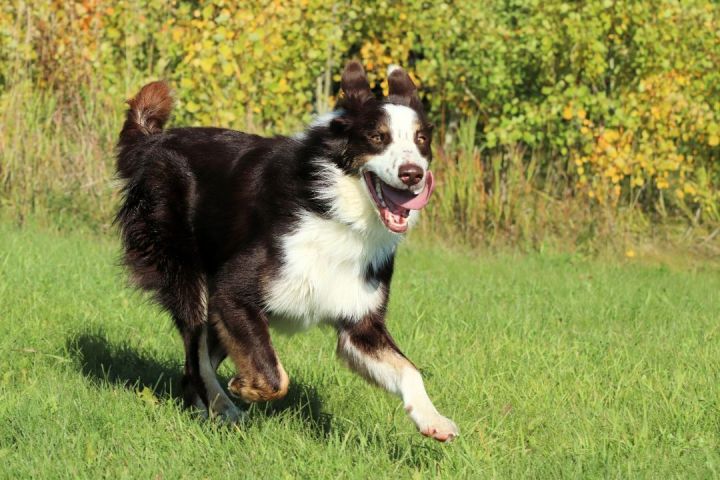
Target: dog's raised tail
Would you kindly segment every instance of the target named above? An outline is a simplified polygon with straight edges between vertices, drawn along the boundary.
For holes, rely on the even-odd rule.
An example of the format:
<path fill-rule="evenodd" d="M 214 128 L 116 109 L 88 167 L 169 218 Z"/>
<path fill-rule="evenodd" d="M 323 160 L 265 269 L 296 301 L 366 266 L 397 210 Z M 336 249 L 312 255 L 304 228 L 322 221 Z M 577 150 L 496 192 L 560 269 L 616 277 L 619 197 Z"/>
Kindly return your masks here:
<path fill-rule="evenodd" d="M 155 81 L 144 86 L 136 96 L 127 101 L 129 108 L 126 115 L 126 120 L 121 131 L 119 144 L 122 146 L 130 145 L 141 136 L 145 136 L 160 132 L 170 115 L 173 104 L 173 100 L 169 86 L 166 81 Z"/>

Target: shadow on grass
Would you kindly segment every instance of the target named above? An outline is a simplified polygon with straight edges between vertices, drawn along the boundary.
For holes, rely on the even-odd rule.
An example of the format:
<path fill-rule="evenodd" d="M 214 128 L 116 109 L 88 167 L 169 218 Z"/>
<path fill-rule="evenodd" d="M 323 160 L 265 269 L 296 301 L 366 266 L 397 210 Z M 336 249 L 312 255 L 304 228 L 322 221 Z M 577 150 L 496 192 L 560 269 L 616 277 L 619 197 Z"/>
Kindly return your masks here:
<path fill-rule="evenodd" d="M 109 385 L 118 385 L 133 391 L 141 392 L 148 388 L 159 401 L 172 401 L 180 406 L 182 399 L 180 384 L 182 373 L 181 367 L 169 362 L 162 362 L 144 354 L 127 344 L 112 344 L 102 332 L 73 334 L 66 342 L 67 349 L 82 374 L 99 389 Z M 261 421 L 258 417 L 273 417 L 287 412 L 296 417 L 306 424 L 316 437 L 328 437 L 332 427 L 332 416 L 322 411 L 322 401 L 315 388 L 296 378 L 291 381 L 288 393 L 283 399 L 273 402 L 256 404 L 250 410 L 252 422 Z M 220 384 L 227 383 L 227 379 L 220 378 Z"/>
<path fill-rule="evenodd" d="M 69 338 L 66 343 L 68 351 L 84 376 L 99 388 L 108 384 L 121 386 L 134 391 L 142 391 L 148 387 L 158 399 L 178 401 L 181 399 L 180 381 L 182 374 L 181 368 L 168 362 L 162 362 L 137 352 L 133 347 L 126 344 L 111 344 L 102 333 L 82 333 Z"/>
<path fill-rule="evenodd" d="M 170 401 L 181 406 L 180 380 L 182 375 L 182 367 L 172 362 L 162 362 L 137 350 L 126 343 L 111 343 L 103 332 L 73 334 L 66 342 L 67 350 L 80 372 L 99 389 L 111 386 L 120 386 L 134 392 L 143 392 L 147 387 L 160 402 Z M 323 402 L 315 387 L 294 376 L 291 380 L 288 394 L 282 400 L 253 404 L 249 409 L 249 425 L 260 424 L 266 419 L 288 414 L 302 421 L 310 435 L 319 440 L 328 439 L 332 432 L 341 437 L 345 434 L 343 425 L 333 425 L 333 416 L 322 411 Z M 359 434 L 365 438 L 356 437 L 349 440 L 361 450 L 371 443 L 383 450 L 391 461 L 404 464 L 411 468 L 432 468 L 445 457 L 445 453 L 433 441 L 413 435 L 407 441 L 388 440 L 388 432 L 381 428 L 376 431 L 368 431 Z M 221 384 L 227 383 L 227 378 L 220 378 Z"/>
<path fill-rule="evenodd" d="M 316 438 L 327 438 L 332 430 L 332 415 L 322 411 L 322 401 L 314 387 L 295 378 L 291 380 L 288 392 L 284 398 L 271 402 L 258 403 L 251 406 L 249 411 L 252 419 L 260 416 L 268 418 L 280 415 L 286 412 L 290 412 L 302 420 L 311 430 Z"/>

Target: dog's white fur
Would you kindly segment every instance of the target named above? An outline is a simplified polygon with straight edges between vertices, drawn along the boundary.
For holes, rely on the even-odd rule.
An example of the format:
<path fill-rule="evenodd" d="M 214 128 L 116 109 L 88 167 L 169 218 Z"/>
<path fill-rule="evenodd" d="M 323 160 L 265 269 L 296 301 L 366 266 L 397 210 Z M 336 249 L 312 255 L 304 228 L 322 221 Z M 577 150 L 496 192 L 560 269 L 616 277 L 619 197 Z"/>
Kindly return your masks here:
<path fill-rule="evenodd" d="M 420 373 L 405 359 L 399 356 L 392 361 L 384 361 L 368 356 L 353 346 L 351 342 L 340 340 L 343 356 L 355 365 L 359 365 L 365 376 L 387 391 L 398 396 L 402 399 L 405 410 L 420 432 L 426 435 L 432 435 L 436 432 L 452 432 L 453 436 L 457 436 L 458 430 L 453 422 L 439 413 L 428 396 Z"/>
<path fill-rule="evenodd" d="M 369 284 L 365 281 L 365 269 L 368 264 L 378 262 L 395 248 L 393 243 L 368 245 L 362 233 L 342 223 L 310 214 L 304 214 L 295 232 L 282 239 L 282 251 L 285 258 L 282 269 L 268 289 L 267 307 L 273 314 L 271 322 L 288 330 L 288 323 L 293 321 L 300 330 L 321 323 L 341 320 L 350 321 L 359 320 L 380 306 L 385 296 L 381 286 Z"/>
<path fill-rule="evenodd" d="M 368 284 L 365 280 L 365 270 L 369 264 L 379 269 L 394 252 L 402 237 L 391 232 L 382 224 L 364 181 L 344 175 L 338 167 L 326 166 L 324 188 L 316 194 L 331 201 L 330 219 L 304 212 L 294 232 L 282 239 L 283 269 L 269 287 L 267 309 L 275 313 L 271 320 L 274 326 L 287 330 L 303 330 L 319 323 L 338 321 L 357 321 L 380 306 L 386 293 L 381 286 Z"/>

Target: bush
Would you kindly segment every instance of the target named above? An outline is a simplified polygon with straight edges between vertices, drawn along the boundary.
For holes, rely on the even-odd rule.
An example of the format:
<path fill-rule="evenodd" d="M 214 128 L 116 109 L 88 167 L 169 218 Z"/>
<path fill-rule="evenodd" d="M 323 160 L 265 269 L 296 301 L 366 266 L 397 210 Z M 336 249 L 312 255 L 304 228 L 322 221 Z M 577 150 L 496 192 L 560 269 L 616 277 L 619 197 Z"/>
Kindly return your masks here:
<path fill-rule="evenodd" d="M 438 165 L 453 196 L 437 211 L 470 225 L 476 233 L 496 228 L 513 229 L 526 222 L 516 213 L 524 210 L 515 205 L 497 218 L 493 179 L 526 178 L 521 191 L 563 202 L 574 201 L 607 214 L 630 210 L 651 219 L 682 218 L 694 225 L 719 223 L 720 145 L 720 5 L 710 0 L 591 0 L 587 1 L 491 0 L 480 6 L 470 1 L 409 0 L 399 4 L 383 0 L 325 2 L 320 0 L 230 2 L 223 0 L 177 1 L 13 0 L 0 7 L 0 74 L 4 109 L 31 94 L 53 106 L 56 118 L 80 116 L 92 100 L 99 124 L 111 126 L 116 121 L 100 120 L 120 112 L 119 99 L 135 93 L 142 82 L 159 77 L 169 78 L 177 91 L 176 123 L 216 124 L 263 133 L 289 133 L 334 104 L 342 64 L 351 57 L 362 59 L 377 89 L 385 89 L 385 69 L 391 62 L 406 65 L 420 86 L 439 133 Z M 2 196 L 28 199 L 28 190 L 10 184 L 10 179 L 31 178 L 10 172 L 23 162 L 10 151 L 1 154 Z M 451 184 L 462 169 L 469 169 L 477 183 L 463 194 Z M 109 130 L 97 140 L 107 156 L 115 134 Z M 17 129 L 2 129 L 3 144 L 14 144 Z M 78 188 L 75 179 L 66 181 L 66 195 Z M 34 202 L 47 197 L 32 187 Z M 105 193 L 109 178 L 96 178 Z M 16 122 L 7 110 L 0 121 Z M 460 150 L 471 160 L 460 160 Z"/>

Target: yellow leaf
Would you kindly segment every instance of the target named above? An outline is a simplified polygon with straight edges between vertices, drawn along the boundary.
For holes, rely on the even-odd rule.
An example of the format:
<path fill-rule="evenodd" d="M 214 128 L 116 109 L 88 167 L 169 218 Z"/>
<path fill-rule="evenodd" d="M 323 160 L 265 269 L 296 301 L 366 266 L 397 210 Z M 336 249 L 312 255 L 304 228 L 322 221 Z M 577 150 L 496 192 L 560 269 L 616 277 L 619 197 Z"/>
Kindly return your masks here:
<path fill-rule="evenodd" d="M 708 140 L 708 144 L 713 147 L 720 145 L 720 137 L 717 135 L 711 135 Z"/>
<path fill-rule="evenodd" d="M 232 54 L 232 50 L 230 46 L 226 43 L 224 43 L 219 46 L 218 50 L 222 57 L 226 59 L 231 59 L 233 55 Z"/>
<path fill-rule="evenodd" d="M 562 115 L 563 119 L 567 120 L 571 120 L 573 117 L 573 111 L 571 106 L 567 106 L 562 110 Z"/>
<path fill-rule="evenodd" d="M 619 133 L 617 131 L 613 130 L 608 130 L 604 133 L 604 137 L 607 142 L 613 142 L 619 139 L 620 137 Z"/>
<path fill-rule="evenodd" d="M 216 61 L 215 57 L 208 57 L 200 60 L 200 66 L 204 72 L 208 73 L 212 70 L 214 65 Z"/>
<path fill-rule="evenodd" d="M 281 78 L 278 83 L 278 92 L 281 93 L 285 93 L 289 91 L 288 83 L 286 79 L 285 78 Z"/>
<path fill-rule="evenodd" d="M 156 398 L 153 390 L 146 386 L 141 389 L 143 390 L 138 390 L 136 393 L 139 398 L 145 402 L 153 405 L 158 403 L 158 399 Z"/>

